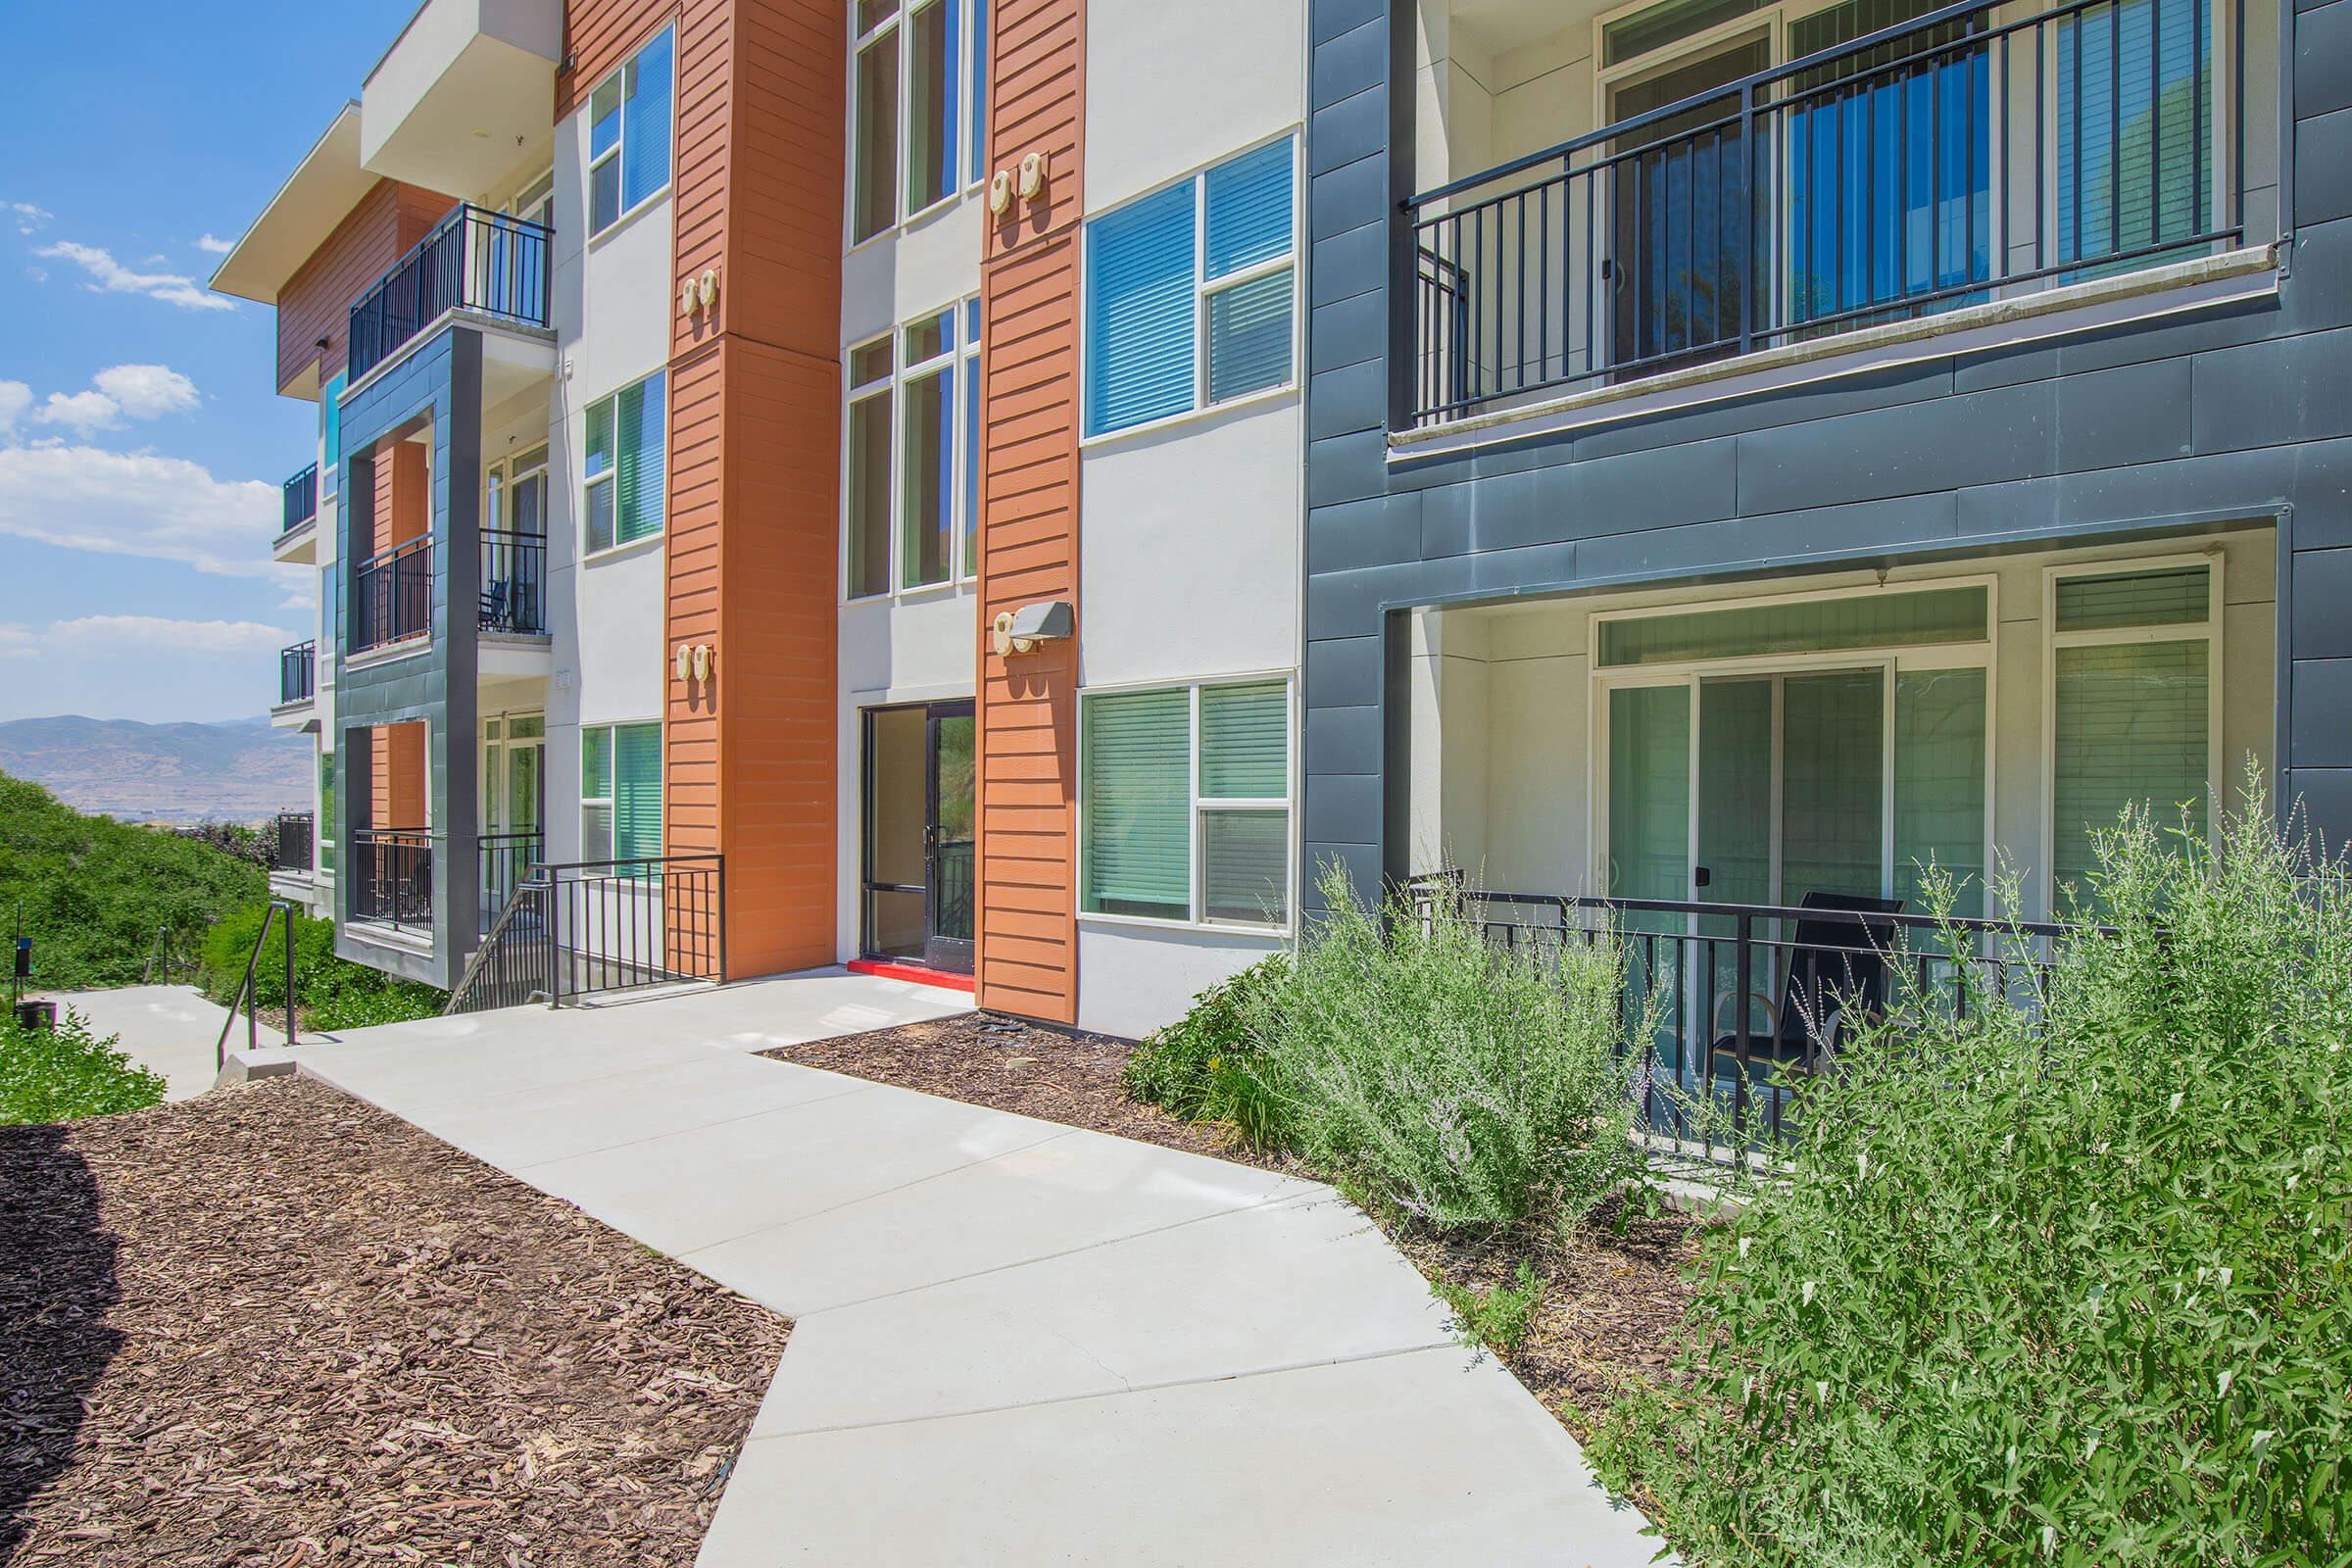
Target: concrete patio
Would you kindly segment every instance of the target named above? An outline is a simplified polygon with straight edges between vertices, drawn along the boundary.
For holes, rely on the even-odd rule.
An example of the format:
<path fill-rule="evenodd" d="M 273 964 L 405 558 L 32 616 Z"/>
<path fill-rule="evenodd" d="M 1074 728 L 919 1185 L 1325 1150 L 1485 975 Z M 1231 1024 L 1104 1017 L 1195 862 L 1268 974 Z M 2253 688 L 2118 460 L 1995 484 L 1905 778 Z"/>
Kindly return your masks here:
<path fill-rule="evenodd" d="M 959 1012 L 961 998 L 899 981 L 820 973 L 561 1014 L 534 1008 L 363 1030 L 296 1053 L 299 1068 L 378 1105 L 794 1319 L 792 1338 L 700 1557 L 708 1568 L 808 1562 L 1428 1563 L 1449 1561 L 1632 1566 L 1656 1553 L 1640 1513 L 1609 1504 L 1572 1439 L 1508 1373 L 1455 1346 L 1422 1279 L 1362 1216 L 1319 1184 L 754 1056 L 774 1046 Z"/>

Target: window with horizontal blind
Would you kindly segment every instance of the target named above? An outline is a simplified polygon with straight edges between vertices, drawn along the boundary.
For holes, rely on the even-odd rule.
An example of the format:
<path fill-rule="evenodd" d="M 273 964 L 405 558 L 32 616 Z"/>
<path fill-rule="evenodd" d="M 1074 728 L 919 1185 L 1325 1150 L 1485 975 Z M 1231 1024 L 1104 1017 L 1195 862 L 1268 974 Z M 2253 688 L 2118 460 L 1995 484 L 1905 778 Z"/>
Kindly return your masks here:
<path fill-rule="evenodd" d="M 2220 585 L 2219 561 L 2052 572 L 2049 657 L 2052 910 L 2061 910 L 2064 890 L 2092 901 L 2089 873 L 2097 868 L 2094 832 L 2115 826 L 2126 808 L 2145 808 L 2160 829 L 2185 828 L 2194 837 L 2208 832 L 2213 800 Z"/>
<path fill-rule="evenodd" d="M 589 208 L 591 235 L 602 232 L 668 184 L 671 167 L 674 83 L 674 28 L 665 27 L 592 92 L 589 109 Z"/>
<path fill-rule="evenodd" d="M 588 406 L 582 469 L 585 547 L 591 554 L 658 535 L 664 526 L 665 486 L 666 372 L 660 372 Z"/>
<path fill-rule="evenodd" d="M 1291 383 L 1295 376 L 1295 139 L 1287 136 L 1098 218 L 1087 226 L 1085 326 L 1087 433 L 1107 434 Z"/>
<path fill-rule="evenodd" d="M 657 721 L 584 726 L 581 730 L 581 858 L 591 862 L 658 858 L 663 853 L 662 817 L 662 725 Z"/>
<path fill-rule="evenodd" d="M 1291 916 L 1291 725 L 1288 682 L 1263 680 L 1087 695 L 1082 706 L 1082 908 L 1088 913 L 1264 927 L 1288 926 Z"/>

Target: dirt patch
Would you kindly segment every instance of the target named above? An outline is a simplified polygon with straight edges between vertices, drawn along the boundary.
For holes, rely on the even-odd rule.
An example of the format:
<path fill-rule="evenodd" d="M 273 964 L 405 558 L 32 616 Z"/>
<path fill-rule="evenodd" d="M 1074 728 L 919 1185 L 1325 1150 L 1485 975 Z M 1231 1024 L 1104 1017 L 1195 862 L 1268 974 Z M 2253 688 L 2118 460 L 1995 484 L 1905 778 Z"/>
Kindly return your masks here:
<path fill-rule="evenodd" d="M 552 1200 L 314 1080 L 281 1077 L 141 1112 L 54 1127 L 0 1129 L 0 1560 L 28 1564 L 223 1565 L 281 1568 L 310 1563 L 689 1564 L 788 1334 L 787 1323 Z"/>
<path fill-rule="evenodd" d="M 1510 1282 L 1522 1260 L 1533 1265 L 1545 1283 L 1524 1341 L 1504 1362 L 1581 1437 L 1589 1435 L 1585 1416 L 1633 1380 L 1659 1381 L 1670 1359 L 1672 1335 L 1690 1294 L 1682 1272 L 1695 1250 L 1698 1225 L 1678 1213 L 1620 1212 L 1613 1204 L 1566 1239 L 1517 1235 L 1474 1243 L 1393 1226 L 1390 1239 L 1430 1278 L 1482 1287 Z M 1298 1161 L 1250 1150 L 1228 1127 L 1195 1124 L 1124 1097 L 1120 1076 L 1133 1048 L 1113 1040 L 1074 1036 L 986 1014 L 970 1014 L 778 1049 L 772 1057 L 1182 1150 L 1311 1177 Z"/>

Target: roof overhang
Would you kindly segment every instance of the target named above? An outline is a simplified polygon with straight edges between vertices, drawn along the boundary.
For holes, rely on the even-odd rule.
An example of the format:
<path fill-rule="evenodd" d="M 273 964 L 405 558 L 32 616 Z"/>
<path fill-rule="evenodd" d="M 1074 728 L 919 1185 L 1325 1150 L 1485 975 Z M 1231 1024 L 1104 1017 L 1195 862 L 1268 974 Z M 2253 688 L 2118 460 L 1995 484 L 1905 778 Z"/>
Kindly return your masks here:
<path fill-rule="evenodd" d="M 218 292 L 274 307 L 283 287 L 376 183 L 377 175 L 365 169 L 361 156 L 361 105 L 348 102 L 213 274 L 210 286 Z"/>
<path fill-rule="evenodd" d="M 375 173 L 428 189 L 479 194 L 551 141 L 556 74 L 563 55 L 564 12 L 562 0 L 426 0 L 368 77 L 362 95 L 360 160 Z"/>

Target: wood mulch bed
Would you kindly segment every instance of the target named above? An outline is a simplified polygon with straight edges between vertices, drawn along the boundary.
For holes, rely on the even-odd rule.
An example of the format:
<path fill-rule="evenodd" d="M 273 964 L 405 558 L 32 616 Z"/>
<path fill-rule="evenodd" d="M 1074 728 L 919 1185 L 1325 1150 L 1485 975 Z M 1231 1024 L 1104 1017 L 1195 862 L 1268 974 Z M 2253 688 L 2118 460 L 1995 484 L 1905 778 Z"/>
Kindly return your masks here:
<path fill-rule="evenodd" d="M 1427 1276 L 1461 1285 L 1507 1284 L 1522 1260 L 1532 1264 L 1546 1284 L 1524 1340 L 1503 1361 L 1579 1436 L 1589 1436 L 1586 1416 L 1631 1380 L 1661 1381 L 1673 1334 L 1690 1293 L 1681 1271 L 1694 1253 L 1698 1222 L 1679 1213 L 1621 1213 L 1612 1204 L 1567 1238 L 1519 1235 L 1474 1242 L 1391 1226 L 1391 1239 Z M 1299 1161 L 1250 1150 L 1227 1127 L 1188 1123 L 1159 1108 L 1126 1099 L 1119 1080 L 1132 1046 L 1101 1037 L 1078 1036 L 977 1012 L 773 1050 L 771 1057 L 1191 1152 L 1308 1176 Z"/>
<path fill-rule="evenodd" d="M 286 1567 L 318 1563 L 690 1564 L 790 1329 L 786 1322 L 541 1194 L 315 1080 L 287 1077 L 220 1091 L 176 1105 L 54 1127 L 0 1128 L 0 1563 Z"/>

